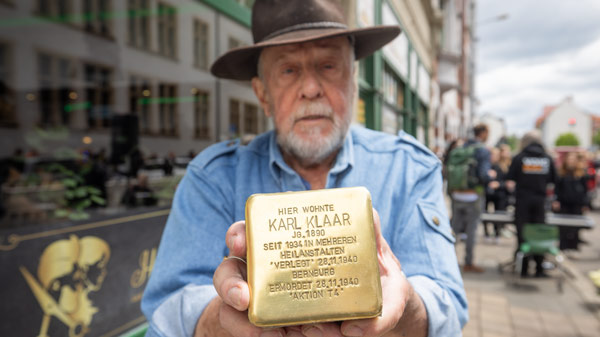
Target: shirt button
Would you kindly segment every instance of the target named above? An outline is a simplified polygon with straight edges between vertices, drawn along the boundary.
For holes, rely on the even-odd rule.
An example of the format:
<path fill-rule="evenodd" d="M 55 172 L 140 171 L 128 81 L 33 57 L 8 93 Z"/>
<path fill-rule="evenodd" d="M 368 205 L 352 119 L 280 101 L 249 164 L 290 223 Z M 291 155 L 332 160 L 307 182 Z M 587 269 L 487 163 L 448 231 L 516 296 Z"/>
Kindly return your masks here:
<path fill-rule="evenodd" d="M 435 225 L 438 226 L 439 226 L 440 222 L 439 218 L 437 216 L 433 216 L 432 220 Z"/>

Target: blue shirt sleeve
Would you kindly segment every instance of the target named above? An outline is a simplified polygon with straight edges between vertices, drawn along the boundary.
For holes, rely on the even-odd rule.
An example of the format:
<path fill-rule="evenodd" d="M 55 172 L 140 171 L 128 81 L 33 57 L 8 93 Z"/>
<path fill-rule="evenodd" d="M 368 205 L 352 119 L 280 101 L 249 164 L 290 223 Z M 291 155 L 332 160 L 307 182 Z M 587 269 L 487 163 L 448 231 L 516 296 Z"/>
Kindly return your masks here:
<path fill-rule="evenodd" d="M 221 181 L 217 183 L 217 177 L 194 165 L 190 165 L 177 190 L 171 212 L 166 225 L 150 279 L 142 300 L 142 309 L 149 322 L 148 336 L 192 336 L 196 323 L 206 306 L 216 295 L 212 282 L 212 276 L 217 267 L 228 252 L 225 243 L 225 233 L 233 221 L 231 194 L 227 189 L 228 183 Z"/>
<path fill-rule="evenodd" d="M 468 320 L 467 302 L 454 248 L 454 241 L 449 222 L 442 187 L 441 165 L 438 163 L 435 167 L 424 170 L 416 182 L 406 194 L 410 196 L 401 207 L 406 210 L 400 214 L 400 220 L 393 238 L 391 246 L 401 263 L 402 268 L 411 284 L 424 303 L 428 314 L 429 330 L 429 336 L 460 336 L 462 328 Z"/>

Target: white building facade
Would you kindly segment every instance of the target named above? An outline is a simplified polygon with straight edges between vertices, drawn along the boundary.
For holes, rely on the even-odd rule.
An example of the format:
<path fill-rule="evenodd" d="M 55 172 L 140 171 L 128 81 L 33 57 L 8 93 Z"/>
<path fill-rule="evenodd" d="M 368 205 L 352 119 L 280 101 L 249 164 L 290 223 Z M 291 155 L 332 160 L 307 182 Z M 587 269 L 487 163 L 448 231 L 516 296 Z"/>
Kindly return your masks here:
<path fill-rule="evenodd" d="M 567 133 L 573 133 L 579 141 L 579 146 L 586 149 L 590 149 L 592 142 L 592 132 L 593 130 L 592 115 L 588 112 L 582 109 L 575 104 L 572 97 L 568 97 L 555 106 L 546 108 L 543 115 L 538 120 L 536 125 L 541 131 L 544 144 L 547 148 L 551 149 L 555 147 L 555 142 L 560 135 Z"/>
<path fill-rule="evenodd" d="M 249 5 L 231 0 L 220 1 L 166 0 L 94 0 L 86 1 L 64 0 L 21 0 L 0 2 L 0 16 L 5 23 L 0 30 L 0 73 L 2 77 L 2 100 L 0 118 L 0 156 L 10 155 L 17 147 L 26 151 L 32 146 L 27 139 L 38 130 L 67 129 L 68 135 L 64 145 L 70 148 L 110 149 L 113 116 L 135 115 L 139 130 L 139 147 L 146 154 L 157 154 L 197 152 L 216 141 L 262 132 L 270 126 L 260 109 L 249 84 L 215 79 L 209 72 L 209 67 L 218 55 L 233 47 L 252 43 Z"/>
<path fill-rule="evenodd" d="M 455 139 L 468 137 L 475 122 L 475 111 L 476 101 L 474 93 L 475 55 L 474 49 L 475 45 L 474 38 L 476 0 L 442 0 L 443 22 L 441 45 L 438 56 L 438 79 L 440 89 L 439 93 L 441 102 L 440 107 L 436 112 L 436 144 L 440 147 L 445 147 L 448 142 Z"/>
<path fill-rule="evenodd" d="M 485 144 L 489 147 L 494 147 L 498 145 L 501 140 L 507 136 L 507 132 L 506 123 L 504 119 L 488 113 L 480 115 L 477 119 L 477 123 L 481 123 L 485 124 L 488 128 L 488 138 Z"/>

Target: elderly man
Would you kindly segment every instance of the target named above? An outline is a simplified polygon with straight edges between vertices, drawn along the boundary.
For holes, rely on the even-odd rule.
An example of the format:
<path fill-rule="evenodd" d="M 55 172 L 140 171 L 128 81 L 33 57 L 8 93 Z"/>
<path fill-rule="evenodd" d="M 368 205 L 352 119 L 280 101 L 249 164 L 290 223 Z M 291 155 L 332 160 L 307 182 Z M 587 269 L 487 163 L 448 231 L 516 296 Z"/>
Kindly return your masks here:
<path fill-rule="evenodd" d="M 354 60 L 370 55 L 400 33 L 399 27 L 373 27 L 353 30 L 346 27 L 340 2 L 328 0 L 256 0 L 253 10 L 252 27 L 255 44 L 230 51 L 216 61 L 211 70 L 217 77 L 252 81 L 252 86 L 265 114 L 273 119 L 276 130 L 257 136 L 247 147 L 230 141 L 211 146 L 194 159 L 178 188 L 153 271 L 142 302 L 142 308 L 149 321 L 148 336 L 277 336 L 459 336 L 467 318 L 466 300 L 453 245 L 453 240 L 442 194 L 441 164 L 431 152 L 406 134 L 391 136 L 358 127 L 350 127 L 353 100 L 356 93 Z M 371 192 L 374 207 L 378 212 L 375 218 L 379 265 L 384 302 L 382 315 L 378 318 L 267 329 L 256 328 L 248 320 L 249 289 L 245 279 L 246 267 L 239 258 L 222 259 L 226 256 L 245 258 L 246 252 L 244 209 L 246 200 L 251 194 L 341 187 L 364 186 Z"/>

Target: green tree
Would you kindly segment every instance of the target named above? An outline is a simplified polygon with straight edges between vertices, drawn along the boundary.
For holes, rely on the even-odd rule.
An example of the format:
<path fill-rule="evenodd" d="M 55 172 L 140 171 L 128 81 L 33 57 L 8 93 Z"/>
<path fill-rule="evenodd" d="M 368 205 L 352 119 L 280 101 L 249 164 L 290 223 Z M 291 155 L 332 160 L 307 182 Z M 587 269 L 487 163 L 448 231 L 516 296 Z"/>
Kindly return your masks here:
<path fill-rule="evenodd" d="M 520 139 L 515 135 L 514 134 L 509 136 L 508 136 L 506 140 L 508 145 L 510 146 L 511 150 L 511 151 L 515 152 L 514 151 L 518 150 L 519 146 Z"/>
<path fill-rule="evenodd" d="M 580 144 L 579 140 L 575 134 L 570 132 L 569 132 L 559 135 L 555 142 L 555 146 L 577 146 Z"/>
<path fill-rule="evenodd" d="M 600 130 L 598 130 L 593 137 L 592 142 L 595 145 L 600 146 Z"/>

